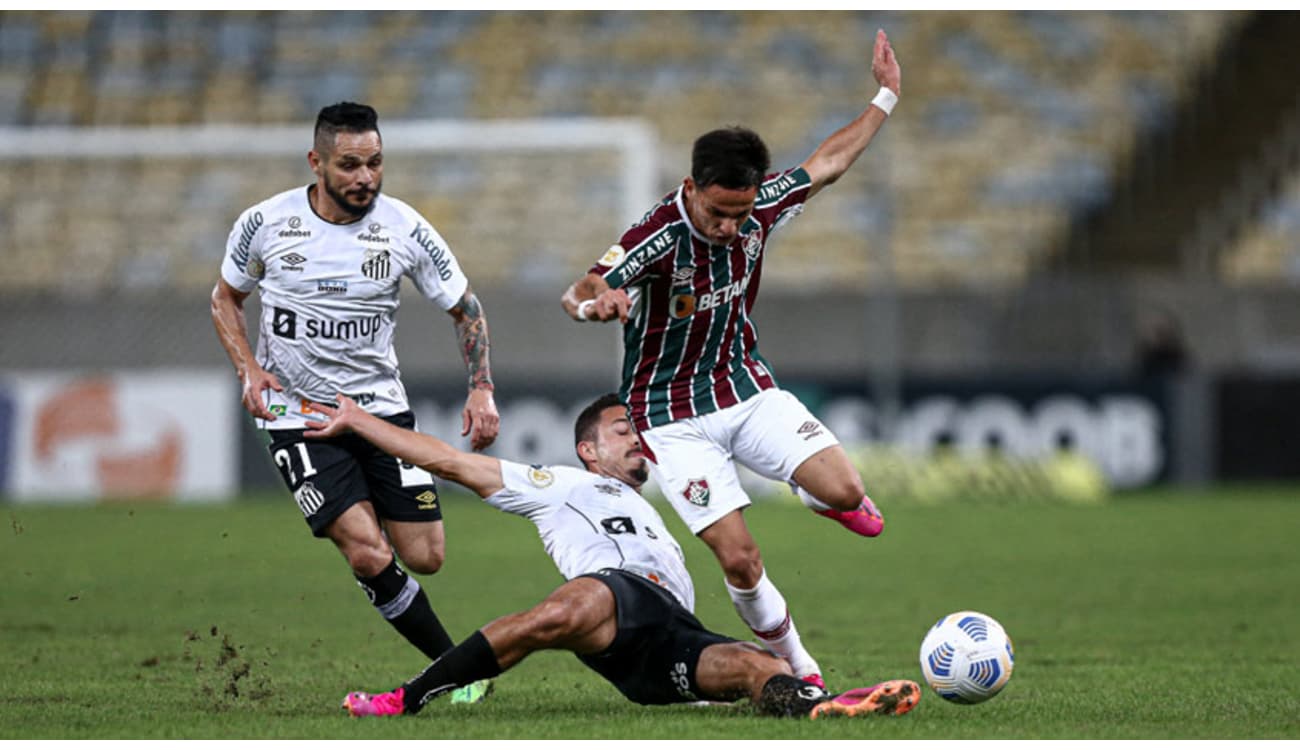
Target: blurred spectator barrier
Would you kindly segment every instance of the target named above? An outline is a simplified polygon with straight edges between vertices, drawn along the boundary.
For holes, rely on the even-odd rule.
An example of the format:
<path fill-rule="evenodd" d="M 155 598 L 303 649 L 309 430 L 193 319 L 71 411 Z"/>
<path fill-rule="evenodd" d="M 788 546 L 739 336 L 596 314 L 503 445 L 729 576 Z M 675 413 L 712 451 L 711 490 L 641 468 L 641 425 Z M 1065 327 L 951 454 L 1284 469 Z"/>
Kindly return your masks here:
<path fill-rule="evenodd" d="M 226 499 L 238 489 L 236 413 L 238 398 L 234 379 L 225 371 L 156 370 L 100 372 L 0 372 L 0 449 L 1 492 L 15 502 L 138 499 L 194 501 Z"/>

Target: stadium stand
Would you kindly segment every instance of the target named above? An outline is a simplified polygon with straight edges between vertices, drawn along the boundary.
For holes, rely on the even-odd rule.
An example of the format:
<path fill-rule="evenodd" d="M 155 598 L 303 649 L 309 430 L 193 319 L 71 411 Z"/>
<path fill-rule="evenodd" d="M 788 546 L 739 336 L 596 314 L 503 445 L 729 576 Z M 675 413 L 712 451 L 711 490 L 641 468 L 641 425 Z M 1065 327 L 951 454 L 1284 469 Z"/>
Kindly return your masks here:
<path fill-rule="evenodd" d="M 1168 117 L 1190 78 L 1240 16 L 1224 12 L 758 12 L 0 11 L 0 124 L 15 126 L 233 123 L 308 124 L 320 106 L 342 99 L 369 100 L 387 122 L 397 119 L 613 116 L 646 118 L 659 133 L 660 188 L 667 190 L 686 172 L 690 141 L 707 129 L 730 123 L 750 124 L 768 139 L 776 165 L 795 164 L 871 98 L 870 41 L 876 28 L 887 28 L 904 69 L 904 103 L 869 155 L 775 246 L 765 277 L 768 285 L 853 289 L 885 273 L 911 288 L 1017 284 L 1043 262 L 1075 216 L 1106 202 L 1115 171 L 1128 160 L 1141 132 Z M 108 287 L 207 287 L 215 276 L 225 235 L 237 212 L 277 187 L 307 182 L 301 156 L 251 165 L 196 159 L 10 161 L 33 178 L 0 178 L 0 256 L 16 261 L 0 280 L 0 289 L 91 291 Z M 592 261 L 618 231 L 605 224 L 545 237 L 550 209 L 535 201 L 537 174 L 547 175 L 547 195 L 579 197 L 578 217 L 612 211 L 612 169 L 577 160 L 563 171 L 521 154 L 441 158 L 415 176 L 395 165 L 385 187 L 423 210 L 448 238 L 477 285 L 559 284 Z M 33 242 L 54 226 L 72 227 L 64 248 Z M 1293 259 L 1257 262 L 1275 270 Z"/>
<path fill-rule="evenodd" d="M 1296 169 L 1273 200 L 1265 205 L 1257 221 L 1248 228 L 1232 250 L 1224 254 L 1222 275 L 1235 283 L 1250 284 L 1266 283 L 1281 280 L 1292 285 L 1300 284 L 1300 169 Z"/>

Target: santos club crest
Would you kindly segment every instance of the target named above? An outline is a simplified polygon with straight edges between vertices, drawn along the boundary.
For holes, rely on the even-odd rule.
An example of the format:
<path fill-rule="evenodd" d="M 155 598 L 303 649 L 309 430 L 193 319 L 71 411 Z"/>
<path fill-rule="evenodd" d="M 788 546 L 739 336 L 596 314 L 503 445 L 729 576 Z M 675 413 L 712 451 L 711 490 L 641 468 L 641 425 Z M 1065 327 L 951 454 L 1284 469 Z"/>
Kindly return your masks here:
<path fill-rule="evenodd" d="M 708 505 L 710 498 L 710 492 L 708 483 L 705 478 L 689 480 L 682 494 L 687 501 L 695 505 L 703 507 Z"/>
<path fill-rule="evenodd" d="M 367 249 L 365 253 L 365 259 L 361 267 L 362 272 L 368 277 L 382 281 L 389 276 L 391 268 L 390 253 L 387 249 L 378 251 Z"/>

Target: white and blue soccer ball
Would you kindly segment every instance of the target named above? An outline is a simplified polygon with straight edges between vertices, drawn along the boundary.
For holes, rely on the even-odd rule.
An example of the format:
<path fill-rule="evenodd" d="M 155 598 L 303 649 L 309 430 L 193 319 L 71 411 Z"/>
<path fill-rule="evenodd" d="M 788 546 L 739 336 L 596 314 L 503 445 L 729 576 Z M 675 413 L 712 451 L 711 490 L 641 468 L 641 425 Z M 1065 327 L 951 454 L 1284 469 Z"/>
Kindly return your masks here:
<path fill-rule="evenodd" d="M 928 632 L 920 647 L 920 664 L 925 680 L 938 695 L 954 703 L 971 704 L 983 702 L 999 693 L 1007 683 L 1014 667 L 1014 651 L 1012 642 L 1001 625 L 988 615 L 972 611 L 960 611 L 941 618 Z"/>

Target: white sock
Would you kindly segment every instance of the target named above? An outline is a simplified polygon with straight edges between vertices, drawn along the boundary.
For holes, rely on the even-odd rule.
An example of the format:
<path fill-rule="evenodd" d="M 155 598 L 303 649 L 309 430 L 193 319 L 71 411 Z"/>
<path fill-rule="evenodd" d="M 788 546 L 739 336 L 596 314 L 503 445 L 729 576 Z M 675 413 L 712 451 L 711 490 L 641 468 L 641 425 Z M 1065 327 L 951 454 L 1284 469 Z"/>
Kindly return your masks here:
<path fill-rule="evenodd" d="M 785 599 L 764 572 L 757 585 L 752 589 L 739 589 L 723 579 L 738 614 L 762 644 L 789 662 L 796 676 L 801 677 L 811 674 L 821 674 L 820 667 L 803 646 L 797 630 L 789 613 Z"/>
<path fill-rule="evenodd" d="M 800 486 L 794 485 L 795 492 L 804 505 L 816 511 L 823 511 L 830 510 L 831 506 L 817 499 Z"/>

